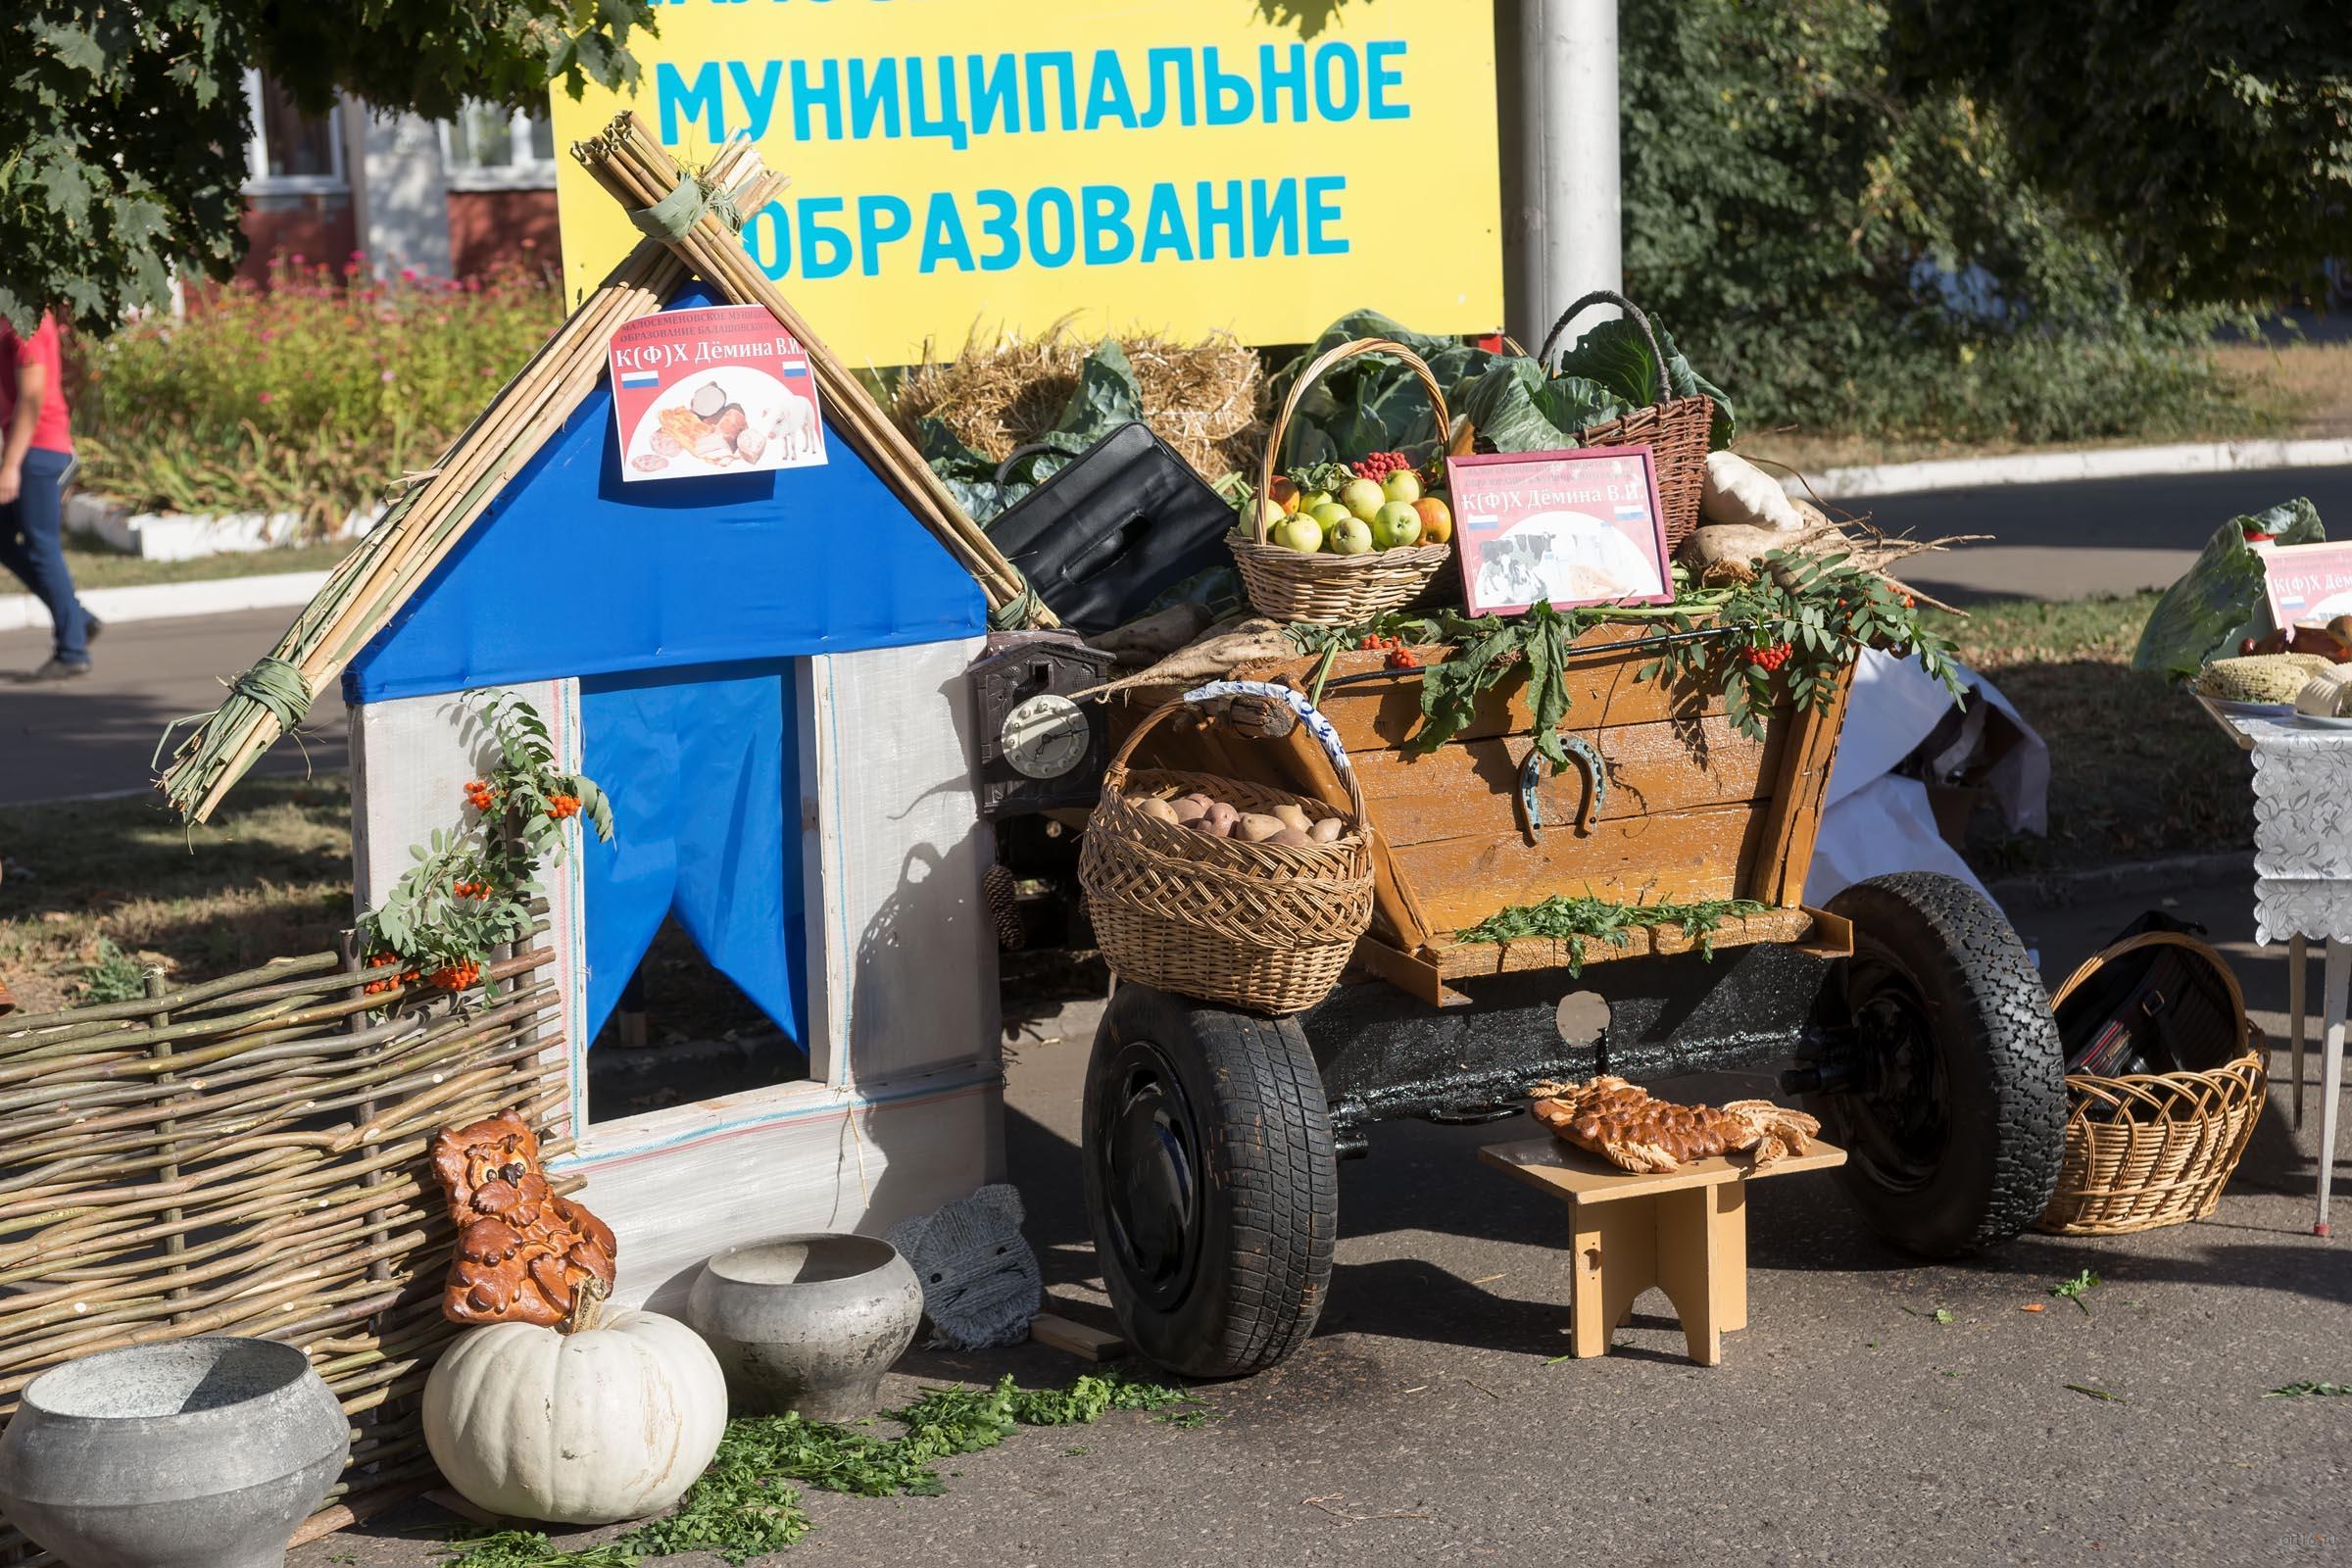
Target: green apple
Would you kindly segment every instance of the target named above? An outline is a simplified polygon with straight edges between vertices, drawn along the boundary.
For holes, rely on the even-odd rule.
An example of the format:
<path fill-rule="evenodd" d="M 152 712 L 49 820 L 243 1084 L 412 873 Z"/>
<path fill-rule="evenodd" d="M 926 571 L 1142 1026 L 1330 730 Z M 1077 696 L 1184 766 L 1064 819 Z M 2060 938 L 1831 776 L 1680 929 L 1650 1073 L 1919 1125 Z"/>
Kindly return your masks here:
<path fill-rule="evenodd" d="M 1311 514 L 1319 507 L 1336 503 L 1331 492 L 1319 490 L 1307 494 L 1301 498 L 1296 510 L 1301 514 Z"/>
<path fill-rule="evenodd" d="M 1313 518 L 1298 514 L 1289 514 L 1271 527 L 1269 537 L 1272 543 L 1283 548 L 1303 553 L 1314 553 L 1323 549 L 1324 535 L 1321 525 Z"/>
<path fill-rule="evenodd" d="M 1328 545 L 1332 553 L 1344 556 L 1349 556 L 1367 553 L 1373 549 L 1373 537 L 1370 527 L 1360 518 L 1348 515 L 1333 526 Z"/>
<path fill-rule="evenodd" d="M 1418 474 L 1412 469 L 1397 469 L 1388 476 L 1382 488 L 1389 502 L 1410 504 L 1420 499 L 1423 492 Z"/>
<path fill-rule="evenodd" d="M 1421 531 L 1421 515 L 1412 504 L 1402 501 L 1392 500 L 1381 507 L 1370 524 L 1372 538 L 1376 547 L 1383 550 L 1414 545 L 1418 541 Z"/>
<path fill-rule="evenodd" d="M 1346 508 L 1335 501 L 1327 500 L 1305 513 L 1317 523 L 1325 539 L 1329 540 L 1332 530 L 1340 523 L 1348 520 L 1353 515 Z"/>
<path fill-rule="evenodd" d="M 1351 479 L 1340 492 L 1338 499 L 1352 515 L 1368 523 L 1387 499 L 1379 483 L 1366 478 Z"/>
<path fill-rule="evenodd" d="M 1255 504 L 1256 512 L 1269 531 L 1284 520 L 1286 515 L 1279 504 L 1270 499 L 1260 498 Z"/>

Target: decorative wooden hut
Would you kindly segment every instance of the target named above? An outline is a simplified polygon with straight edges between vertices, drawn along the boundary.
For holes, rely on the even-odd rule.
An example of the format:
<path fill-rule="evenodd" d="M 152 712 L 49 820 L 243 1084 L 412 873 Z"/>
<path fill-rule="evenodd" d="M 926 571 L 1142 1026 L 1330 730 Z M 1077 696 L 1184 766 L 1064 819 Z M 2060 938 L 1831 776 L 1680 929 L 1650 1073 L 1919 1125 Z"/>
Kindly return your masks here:
<path fill-rule="evenodd" d="M 579 153 L 638 214 L 649 238 L 384 525 L 414 536 L 339 572 L 225 707 L 179 753 L 166 789 L 201 816 L 327 678 L 340 678 L 352 732 L 356 896 L 362 911 L 378 905 L 432 832 L 458 828 L 487 742 L 464 694 L 488 690 L 519 696 L 549 724 L 560 763 L 602 784 L 617 828 L 609 845 L 579 834 L 544 883 L 555 1005 L 544 1026 L 569 1092 L 546 1132 L 574 1145 L 550 1167 L 589 1178 L 591 1202 L 619 1237 L 619 1298 L 674 1305 L 706 1255 L 740 1241 L 799 1229 L 877 1229 L 969 1191 L 1001 1170 L 1001 1086 L 994 930 L 979 894 L 989 852 L 975 803 L 973 729 L 964 672 L 1018 584 L 871 400 L 749 264 L 724 220 L 733 195 L 752 211 L 769 180 L 740 146 L 700 176 L 628 163 L 649 142 L 627 122 Z M 764 305 L 800 339 L 818 374 L 826 463 L 661 483 L 625 482 L 603 346 L 622 323 L 651 313 L 728 303 Z M 590 1054 L 665 923 L 762 1013 L 773 1031 L 749 1085 L 676 1086 L 670 1104 L 613 1116 L 591 1090 Z M 303 702 L 272 702 L 270 685 L 299 673 Z M 491 462 L 468 466 L 467 446 L 488 446 Z"/>

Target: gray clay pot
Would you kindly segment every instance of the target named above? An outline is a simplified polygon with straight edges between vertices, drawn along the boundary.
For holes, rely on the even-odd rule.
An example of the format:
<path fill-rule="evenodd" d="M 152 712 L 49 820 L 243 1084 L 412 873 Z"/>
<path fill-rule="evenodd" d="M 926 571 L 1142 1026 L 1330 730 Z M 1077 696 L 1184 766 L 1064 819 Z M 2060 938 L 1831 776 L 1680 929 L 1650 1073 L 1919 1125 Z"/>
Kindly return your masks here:
<path fill-rule="evenodd" d="M 690 1291 L 688 1321 L 710 1347 L 724 1370 L 733 1409 L 740 1414 L 798 1413 L 811 1420 L 845 1421 L 875 1412 L 880 1378 L 910 1345 L 923 1311 L 920 1283 L 909 1265 L 886 1241 L 854 1235 L 808 1234 L 783 1237 L 731 1250 L 710 1259 Z"/>
<path fill-rule="evenodd" d="M 30 1383 L 0 1440 L 0 1513 L 74 1568 L 279 1568 L 296 1526 L 315 1511 L 345 1465 L 349 1421 L 301 1349 L 274 1342 L 233 1337 L 199 1337 L 104 1352 L 54 1368 Z"/>

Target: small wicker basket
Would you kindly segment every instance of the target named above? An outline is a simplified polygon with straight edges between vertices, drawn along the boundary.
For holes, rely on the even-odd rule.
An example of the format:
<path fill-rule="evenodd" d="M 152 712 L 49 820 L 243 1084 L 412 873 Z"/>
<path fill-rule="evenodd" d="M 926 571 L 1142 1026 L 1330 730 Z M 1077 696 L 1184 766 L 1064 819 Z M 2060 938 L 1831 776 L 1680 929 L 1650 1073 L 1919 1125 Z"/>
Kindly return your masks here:
<path fill-rule="evenodd" d="M 2242 1054 L 2213 1069 L 2118 1076 L 2068 1074 L 2070 1112 L 2057 1190 L 2036 1227 L 2046 1233 L 2073 1235 L 2127 1234 L 2207 1217 L 2213 1212 L 2259 1121 L 2268 1087 L 2261 1037 L 2247 1019 L 2241 989 L 2226 961 L 2208 946 L 2177 931 L 2146 931 L 2112 946 L 2082 963 L 2053 994 L 2054 1008 L 2105 964 L 2149 946 L 2178 945 L 2203 957 L 2220 979 L 2234 1016 Z"/>
<path fill-rule="evenodd" d="M 1348 556 L 1294 551 L 1269 542 L 1263 509 L 1255 509 L 1247 533 L 1238 528 L 1230 541 L 1250 602 L 1259 613 L 1280 621 L 1347 625 L 1416 600 L 1451 555 L 1450 543 L 1410 546 Z M 1317 358 L 1295 381 L 1269 432 L 1258 467 L 1256 497 L 1269 496 L 1287 427 L 1307 389 L 1332 368 L 1357 355 L 1380 352 L 1399 359 L 1433 399 L 1442 443 L 1450 418 L 1443 393 L 1426 363 L 1404 346 L 1386 339 L 1359 339 L 1340 344 Z"/>
<path fill-rule="evenodd" d="M 1555 346 L 1571 319 L 1593 304 L 1614 304 L 1641 328 L 1660 368 L 1659 397 L 1652 408 L 1577 431 L 1579 446 L 1648 445 L 1650 449 L 1669 555 L 1676 551 L 1698 523 L 1714 409 L 1712 398 L 1700 395 L 1673 399 L 1665 375 L 1666 357 L 1648 317 L 1622 294 L 1600 289 L 1579 299 L 1558 318 L 1536 358 L 1549 370 Z"/>
<path fill-rule="evenodd" d="M 1373 877 L 1364 805 L 1351 767 L 1338 752 L 1334 763 L 1351 802 L 1345 833 L 1333 844 L 1300 848 L 1218 838 L 1149 816 L 1135 803 L 1205 789 L 1243 808 L 1264 812 L 1279 805 L 1296 805 L 1320 817 L 1330 810 L 1324 803 L 1273 788 L 1182 769 L 1129 769 L 1128 760 L 1144 734 L 1193 703 L 1243 689 L 1291 703 L 1332 753 L 1328 723 L 1294 693 L 1253 683 L 1220 682 L 1198 689 L 1145 716 L 1105 771 L 1103 793 L 1083 836 L 1079 875 L 1100 948 L 1120 980 L 1277 1016 L 1313 1006 L 1331 991 L 1372 916 Z"/>

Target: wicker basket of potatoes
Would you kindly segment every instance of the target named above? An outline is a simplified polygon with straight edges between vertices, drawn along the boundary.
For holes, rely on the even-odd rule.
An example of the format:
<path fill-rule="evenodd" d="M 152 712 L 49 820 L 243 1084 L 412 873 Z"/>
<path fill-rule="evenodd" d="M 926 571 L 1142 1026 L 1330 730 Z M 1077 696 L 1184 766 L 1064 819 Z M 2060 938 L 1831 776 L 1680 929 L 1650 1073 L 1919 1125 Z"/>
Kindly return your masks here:
<path fill-rule="evenodd" d="M 1220 683 L 1164 706 L 1138 725 L 1106 771 L 1102 798 L 1088 825 L 1081 848 L 1080 874 L 1100 948 L 1120 979 L 1272 1015 L 1303 1010 L 1325 998 L 1371 921 L 1373 878 L 1360 790 L 1335 740 L 1326 744 L 1351 805 L 1344 816 L 1318 801 L 1273 787 L 1188 770 L 1130 768 L 1129 760 L 1142 737 L 1192 702 L 1241 683 Z M 1330 727 L 1295 694 L 1283 694 L 1321 738 Z"/>

